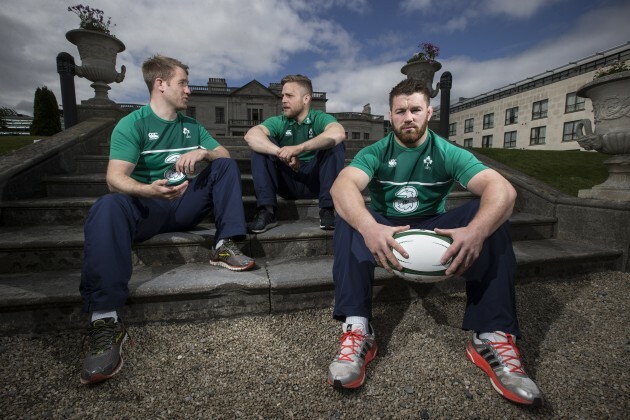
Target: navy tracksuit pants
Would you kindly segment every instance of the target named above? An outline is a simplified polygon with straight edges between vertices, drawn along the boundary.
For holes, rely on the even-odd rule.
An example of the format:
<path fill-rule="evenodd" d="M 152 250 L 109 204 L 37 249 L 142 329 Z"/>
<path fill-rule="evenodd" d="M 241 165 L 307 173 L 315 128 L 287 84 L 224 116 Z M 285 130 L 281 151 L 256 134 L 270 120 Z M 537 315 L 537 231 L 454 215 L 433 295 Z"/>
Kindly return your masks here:
<path fill-rule="evenodd" d="M 154 199 L 133 197 L 123 194 L 108 194 L 100 198 L 91 208 L 84 228 L 85 240 L 83 265 L 80 289 L 83 300 L 83 309 L 86 313 L 101 310 L 113 310 L 124 306 L 128 296 L 128 285 L 132 272 L 132 243 L 147 240 L 160 233 L 183 231 L 190 229 L 198 224 L 214 209 L 216 224 L 215 243 L 221 239 L 244 236 L 246 232 L 244 211 L 242 201 L 240 172 L 235 161 L 227 158 L 220 158 L 213 161 L 196 177 L 191 181 L 183 196 L 175 200 Z"/>
<path fill-rule="evenodd" d="M 330 189 L 335 179 L 344 166 L 345 152 L 345 143 L 341 143 L 333 148 L 318 151 L 313 159 L 308 162 L 300 162 L 301 166 L 298 172 L 293 171 L 289 166 L 279 160 L 277 156 L 258 153 L 253 151 L 251 155 L 251 164 L 254 188 L 257 200 L 257 207 L 268 206 L 278 207 L 276 194 L 286 199 L 310 199 L 319 198 L 319 208 L 334 207 L 330 193 Z M 278 145 L 277 141 L 270 136 L 269 140 Z"/>
<path fill-rule="evenodd" d="M 502 331 L 521 337 L 517 318 L 514 285 L 516 261 L 512 245 L 509 222 L 504 222 L 484 243 L 480 256 L 465 273 L 467 300 L 462 329 L 483 332 Z M 360 316 L 372 319 L 372 291 L 376 262 L 372 254 L 366 246 L 363 237 L 340 217 L 337 217 L 334 238 L 334 256 L 333 275 L 335 291 L 335 304 L 333 317 L 344 322 L 346 316 Z M 391 226 L 399 226 L 410 225 L 412 229 L 456 228 L 468 225 L 479 209 L 479 200 L 475 200 L 442 214 L 421 218 L 386 218 L 369 210 L 379 223 Z"/>

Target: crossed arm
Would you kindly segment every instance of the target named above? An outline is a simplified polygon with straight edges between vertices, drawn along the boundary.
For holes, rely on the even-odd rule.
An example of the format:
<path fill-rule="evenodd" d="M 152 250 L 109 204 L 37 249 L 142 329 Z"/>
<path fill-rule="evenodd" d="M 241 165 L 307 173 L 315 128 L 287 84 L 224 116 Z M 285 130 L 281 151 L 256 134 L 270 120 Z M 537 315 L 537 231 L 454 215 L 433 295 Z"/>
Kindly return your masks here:
<path fill-rule="evenodd" d="M 110 191 L 121 193 L 136 197 L 154 198 L 158 198 L 170 200 L 177 198 L 184 194 L 188 185 L 188 181 L 176 186 L 169 186 L 166 179 L 157 180 L 150 184 L 141 183 L 132 178 L 131 175 L 136 165 L 126 161 L 113 159 L 109 161 L 107 171 L 106 180 Z M 213 150 L 197 149 L 181 155 L 175 165 L 175 171 L 190 175 L 195 174 L 195 165 L 199 162 L 204 161 L 210 161 L 223 157 L 230 158 L 229 152 L 223 146 L 219 146 Z"/>
<path fill-rule="evenodd" d="M 345 131 L 342 125 L 336 122 L 327 125 L 322 133 L 315 137 L 299 145 L 279 147 L 269 140 L 270 132 L 264 125 L 260 124 L 250 129 L 245 136 L 245 140 L 253 151 L 264 154 L 275 155 L 283 162 L 296 171 L 299 169 L 299 162 L 298 157 L 302 152 L 313 151 L 331 148 L 342 142 L 345 138 Z"/>
<path fill-rule="evenodd" d="M 454 258 L 446 272 L 448 274 L 462 275 L 480 255 L 484 240 L 511 216 L 516 196 L 516 192 L 510 183 L 493 169 L 486 169 L 474 176 L 468 184 L 467 188 L 481 199 L 478 212 L 468 226 L 454 229 L 435 229 L 436 233 L 452 237 L 454 241 L 442 258 L 443 264 L 452 257 Z M 410 226 L 401 226 L 395 227 L 379 224 L 366 208 L 361 192 L 369 183 L 369 176 L 358 168 L 346 167 L 340 173 L 331 189 L 331 193 L 337 213 L 363 236 L 366 245 L 375 258 L 378 264 L 391 272 L 388 261 L 400 270 L 402 267 L 392 252 L 392 247 L 406 258 L 409 254 L 392 238 L 395 233 L 408 230 Z"/>

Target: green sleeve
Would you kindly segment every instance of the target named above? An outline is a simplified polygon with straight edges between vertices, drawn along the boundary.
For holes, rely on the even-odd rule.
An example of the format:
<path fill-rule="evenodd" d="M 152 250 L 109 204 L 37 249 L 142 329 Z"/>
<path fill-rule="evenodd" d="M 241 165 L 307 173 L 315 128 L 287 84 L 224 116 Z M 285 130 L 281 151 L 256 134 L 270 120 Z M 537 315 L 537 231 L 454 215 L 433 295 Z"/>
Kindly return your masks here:
<path fill-rule="evenodd" d="M 141 137 L 135 127 L 135 120 L 128 118 L 123 118 L 116 126 L 112 134 L 110 144 L 110 159 L 123 160 L 135 164 L 138 162 L 140 156 L 141 146 Z"/>
<path fill-rule="evenodd" d="M 275 116 L 266 119 L 261 125 L 267 128 L 270 132 L 270 136 L 276 139 L 281 138 L 283 134 L 284 124 L 283 120 L 281 116 Z"/>
<path fill-rule="evenodd" d="M 331 115 L 323 112 L 319 114 L 315 120 L 313 128 L 316 136 L 317 135 L 321 134 L 330 123 L 334 123 L 338 121 Z"/>
<path fill-rule="evenodd" d="M 350 163 L 349 166 L 357 168 L 363 171 L 368 175 L 369 179 L 372 179 L 374 175 L 378 170 L 380 162 L 378 158 L 374 152 L 372 146 L 368 146 L 368 147 L 361 149 Z"/>
<path fill-rule="evenodd" d="M 451 163 L 449 170 L 452 174 L 453 178 L 457 180 L 460 184 L 466 188 L 469 181 L 478 173 L 489 168 L 481 162 L 470 152 L 462 148 L 451 146 L 453 149 L 448 151 L 449 162 Z"/>

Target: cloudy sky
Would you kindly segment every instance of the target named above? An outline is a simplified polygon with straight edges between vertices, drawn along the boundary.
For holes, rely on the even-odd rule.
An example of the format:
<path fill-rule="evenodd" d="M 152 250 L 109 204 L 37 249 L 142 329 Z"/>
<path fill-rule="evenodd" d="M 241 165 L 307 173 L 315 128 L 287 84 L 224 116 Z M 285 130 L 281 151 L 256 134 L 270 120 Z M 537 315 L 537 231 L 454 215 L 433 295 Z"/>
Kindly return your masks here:
<path fill-rule="evenodd" d="M 118 56 L 117 69 L 124 64 L 128 71 L 123 83 L 111 85 L 110 98 L 120 103 L 146 103 L 149 97 L 140 72 L 141 62 L 156 53 L 172 56 L 190 65 L 190 84 L 205 85 L 209 77 L 225 77 L 229 86 L 240 86 L 254 79 L 265 85 L 279 81 L 285 74 L 302 73 L 312 78 L 315 91 L 327 91 L 329 112 L 361 111 L 364 104 L 370 103 L 374 114 L 387 114 L 387 92 L 404 77 L 399 70 L 423 41 L 439 45 L 442 69 L 435 77 L 436 83 L 443 70 L 453 74 L 452 104 L 460 97 L 471 97 L 544 72 L 630 41 L 630 0 L 189 0 L 185 1 L 153 0 L 90 0 L 87 5 L 103 10 L 112 20 L 111 32 L 126 45 L 126 50 Z M 65 32 L 79 27 L 79 18 L 66 9 L 78 3 L 62 0 L 4 0 L 0 15 L 0 105 L 32 116 L 34 92 L 38 86 L 46 86 L 54 92 L 60 105 L 59 76 L 56 71 L 56 57 L 59 52 L 69 52 L 80 65 L 77 48 L 65 39 Z M 76 78 L 77 101 L 91 98 L 93 93 L 88 80 Z"/>

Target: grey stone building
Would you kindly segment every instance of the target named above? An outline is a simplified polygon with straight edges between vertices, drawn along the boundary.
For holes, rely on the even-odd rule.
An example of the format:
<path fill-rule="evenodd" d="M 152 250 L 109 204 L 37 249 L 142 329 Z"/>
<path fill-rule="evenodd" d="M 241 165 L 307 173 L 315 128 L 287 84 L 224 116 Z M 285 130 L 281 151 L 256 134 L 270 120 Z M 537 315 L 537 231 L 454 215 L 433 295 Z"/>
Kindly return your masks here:
<path fill-rule="evenodd" d="M 190 86 L 191 92 L 188 104 L 187 114 L 197 119 L 213 136 L 220 137 L 231 136 L 240 137 L 244 136 L 248 129 L 260 123 L 269 117 L 282 114 L 281 89 L 280 83 L 272 83 L 268 86 L 264 86 L 259 81 L 254 80 L 241 87 L 228 87 L 225 78 L 209 78 L 206 86 Z M 384 129 L 384 116 L 372 115 L 368 104 L 364 107 L 363 112 L 352 112 L 332 113 L 344 127 L 347 139 L 377 140 L 383 137 Z M 311 105 L 313 109 L 326 111 L 326 92 L 313 92 Z"/>
<path fill-rule="evenodd" d="M 466 147 L 510 148 L 548 150 L 568 150 L 581 148 L 576 141 L 576 125 L 582 119 L 590 119 L 593 123 L 593 108 L 590 100 L 578 97 L 576 93 L 579 88 L 592 80 L 597 71 L 618 61 L 630 63 L 630 42 L 567 64 L 563 66 L 471 98 L 461 98 L 451 106 L 449 117 L 449 140 Z"/>

